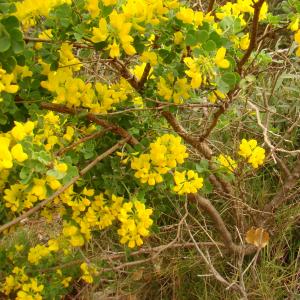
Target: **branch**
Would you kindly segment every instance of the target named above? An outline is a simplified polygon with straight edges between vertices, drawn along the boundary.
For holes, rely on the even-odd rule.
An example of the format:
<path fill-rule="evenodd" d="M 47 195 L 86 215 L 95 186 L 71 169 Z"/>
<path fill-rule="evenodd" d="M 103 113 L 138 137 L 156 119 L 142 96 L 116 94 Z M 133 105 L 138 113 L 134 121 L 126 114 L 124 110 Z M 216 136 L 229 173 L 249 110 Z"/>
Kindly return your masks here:
<path fill-rule="evenodd" d="M 45 43 L 50 43 L 55 44 L 62 43 L 62 41 L 57 41 L 49 39 L 35 38 L 26 36 L 22 39 L 26 42 Z M 78 48 L 87 48 L 92 49 L 95 47 L 84 44 L 82 44 L 77 42 L 66 41 L 66 42 L 71 44 L 75 47 Z"/>
<path fill-rule="evenodd" d="M 184 221 L 189 234 L 192 240 L 197 251 L 200 255 L 204 261 L 206 265 L 215 278 L 217 280 L 228 288 L 225 289 L 229 289 L 231 288 L 237 291 L 240 291 L 241 293 L 240 287 L 235 283 L 229 283 L 215 268 L 211 262 L 209 257 L 206 256 L 200 248 L 197 243 L 193 235 L 190 230 L 188 225 L 186 221 Z"/>
<path fill-rule="evenodd" d="M 214 3 L 215 5 L 215 0 L 210 0 L 207 10 L 207 14 L 211 12 L 213 9 Z"/>
<path fill-rule="evenodd" d="M 226 110 L 228 106 L 228 103 L 224 103 L 224 105 L 222 106 L 214 113 L 212 122 L 211 122 L 210 126 L 206 129 L 205 133 L 201 135 L 199 139 L 200 141 L 204 141 L 210 134 L 217 124 L 220 117 Z"/>
<path fill-rule="evenodd" d="M 182 137 L 184 141 L 191 145 L 201 153 L 203 154 L 205 158 L 210 160 L 212 156 L 212 152 L 210 148 L 208 147 L 206 143 L 201 142 L 197 137 L 194 137 L 186 131 L 176 118 L 172 113 L 167 111 L 163 111 L 162 114 L 168 122 L 172 127 L 176 133 Z"/>
<path fill-rule="evenodd" d="M 118 59 L 114 59 L 111 63 L 119 72 L 122 77 L 127 80 L 130 85 L 137 91 L 141 90 L 140 89 L 139 83 L 137 78 L 131 73 L 123 63 L 123 62 Z"/>
<path fill-rule="evenodd" d="M 297 184 L 300 178 L 300 156 L 299 156 L 294 168 L 291 173 L 291 176 L 286 179 L 282 187 L 276 194 L 270 203 L 266 204 L 263 210 L 266 212 L 272 212 L 274 211 L 281 205 L 286 201 L 288 192 L 290 192 Z"/>
<path fill-rule="evenodd" d="M 137 139 L 136 139 L 131 135 L 126 130 L 119 126 L 111 123 L 105 120 L 98 118 L 97 115 L 91 113 L 87 113 L 86 118 L 90 121 L 95 123 L 107 129 L 108 128 L 114 133 L 122 137 L 123 138 L 129 138 L 128 143 L 134 146 L 138 144 L 139 143 Z M 85 110 L 83 109 L 70 108 L 66 106 L 58 104 L 44 102 L 40 104 L 40 108 L 63 113 L 65 113 L 73 115 L 77 115 L 78 113 L 85 112 Z"/>
<path fill-rule="evenodd" d="M 249 46 L 246 52 L 242 58 L 238 63 L 237 68 L 239 74 L 243 73 L 242 72 L 242 69 L 244 65 L 247 61 L 251 54 L 254 49 L 255 49 L 257 41 L 257 37 L 259 18 L 261 8 L 265 0 L 260 0 L 254 4 L 254 13 L 252 27 L 250 41 Z"/>
<path fill-rule="evenodd" d="M 29 217 L 30 216 L 41 209 L 52 201 L 57 197 L 64 192 L 77 181 L 96 165 L 98 163 L 105 158 L 114 152 L 129 140 L 128 136 L 126 139 L 124 139 L 117 143 L 112 147 L 100 155 L 94 160 L 81 170 L 78 175 L 74 177 L 67 183 L 50 196 L 29 210 L 13 220 L 5 224 L 0 227 L 0 233 L 14 225 Z"/>
<path fill-rule="evenodd" d="M 219 213 L 211 203 L 209 200 L 197 194 L 189 194 L 188 199 L 195 202 L 204 211 L 209 214 L 213 221 L 224 243 L 225 247 L 233 252 L 239 253 L 242 254 L 246 254 L 248 255 L 253 253 L 256 251 L 255 247 L 249 246 L 251 247 L 245 247 L 237 245 L 233 242 L 232 236 L 230 232 L 228 230 L 222 218 Z"/>
<path fill-rule="evenodd" d="M 151 66 L 150 63 L 147 63 L 145 67 L 141 78 L 139 82 L 138 83 L 138 89 L 141 90 L 143 89 L 148 77 L 151 70 Z"/>

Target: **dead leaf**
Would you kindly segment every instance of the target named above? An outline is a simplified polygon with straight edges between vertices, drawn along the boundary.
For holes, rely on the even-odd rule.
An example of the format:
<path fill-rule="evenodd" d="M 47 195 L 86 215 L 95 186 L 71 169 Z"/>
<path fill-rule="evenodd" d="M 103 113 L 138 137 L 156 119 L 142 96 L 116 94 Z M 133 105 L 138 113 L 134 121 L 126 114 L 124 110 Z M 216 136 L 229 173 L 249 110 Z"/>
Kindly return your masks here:
<path fill-rule="evenodd" d="M 138 269 L 140 270 L 136 270 L 132 275 L 132 279 L 135 281 L 138 281 L 142 279 L 144 271 L 143 269 Z"/>
<path fill-rule="evenodd" d="M 246 241 L 247 243 L 255 245 L 256 247 L 263 248 L 268 244 L 269 240 L 269 233 L 265 230 L 262 228 L 256 228 L 252 227 L 251 229 L 247 231 L 246 236 Z"/>

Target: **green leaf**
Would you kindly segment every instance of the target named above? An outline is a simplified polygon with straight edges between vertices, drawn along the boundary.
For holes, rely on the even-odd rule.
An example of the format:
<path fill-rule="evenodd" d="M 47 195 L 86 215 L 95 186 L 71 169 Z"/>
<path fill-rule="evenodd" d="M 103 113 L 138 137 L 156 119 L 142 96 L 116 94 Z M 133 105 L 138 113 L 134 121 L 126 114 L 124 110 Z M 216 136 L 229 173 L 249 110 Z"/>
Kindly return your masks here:
<path fill-rule="evenodd" d="M 206 42 L 209 36 L 208 32 L 204 30 L 199 30 L 201 31 L 196 31 L 195 36 L 196 39 L 198 43 L 202 43 Z"/>
<path fill-rule="evenodd" d="M 13 29 L 9 29 L 8 31 L 12 40 L 21 41 L 23 41 L 23 36 L 22 32 L 18 29 L 16 28 L 11 28 Z"/>
<path fill-rule="evenodd" d="M 46 174 L 47 176 L 51 176 L 59 180 L 60 179 L 64 178 L 66 174 L 67 173 L 59 172 L 59 171 L 55 169 L 50 169 L 52 170 L 48 170 Z"/>
<path fill-rule="evenodd" d="M 216 44 L 213 40 L 208 40 L 204 45 L 203 43 L 202 47 L 205 51 L 212 52 L 216 50 L 217 49 L 217 45 Z"/>
<path fill-rule="evenodd" d="M 186 45 L 191 46 L 193 46 L 197 44 L 198 43 L 195 33 L 195 31 L 189 31 L 186 36 L 186 37 L 185 41 Z"/>
<path fill-rule="evenodd" d="M 23 52 L 25 47 L 25 44 L 23 40 L 20 41 L 16 40 L 12 40 L 12 48 L 15 54 L 19 54 Z"/>
<path fill-rule="evenodd" d="M 32 158 L 33 159 L 35 159 L 42 163 L 46 165 L 51 161 L 51 157 L 50 154 L 45 151 L 39 151 L 41 152 L 37 152 L 33 153 Z"/>
<path fill-rule="evenodd" d="M 17 62 L 14 56 L 10 56 L 12 57 L 8 57 L 5 61 L 2 62 L 2 67 L 9 73 L 13 72 L 14 69 L 17 64 Z"/>
<path fill-rule="evenodd" d="M 231 89 L 235 86 L 238 80 L 238 79 L 235 73 L 231 72 L 227 72 L 222 75 L 222 81 L 226 83 L 230 88 Z"/>
<path fill-rule="evenodd" d="M 18 28 L 20 25 L 20 23 L 18 19 L 14 16 L 8 16 L 10 17 L 1 20 L 1 23 L 6 26 L 4 27 L 11 28 Z"/>
<path fill-rule="evenodd" d="M 223 45 L 221 37 L 219 36 L 217 32 L 212 32 L 209 36 L 209 40 L 211 40 L 216 43 L 217 48 L 219 48 Z"/>
<path fill-rule="evenodd" d="M 17 61 L 17 64 L 20 66 L 25 66 L 26 60 L 24 55 L 19 55 L 15 57 Z"/>
<path fill-rule="evenodd" d="M 23 184 L 28 184 L 31 179 L 32 179 L 33 173 L 32 169 L 25 166 L 21 169 L 21 171 L 19 175 L 21 180 L 22 185 Z"/>
<path fill-rule="evenodd" d="M 6 51 L 10 48 L 11 44 L 11 41 L 9 36 L 5 35 L 4 35 L 0 37 L 0 51 L 1 53 Z"/>

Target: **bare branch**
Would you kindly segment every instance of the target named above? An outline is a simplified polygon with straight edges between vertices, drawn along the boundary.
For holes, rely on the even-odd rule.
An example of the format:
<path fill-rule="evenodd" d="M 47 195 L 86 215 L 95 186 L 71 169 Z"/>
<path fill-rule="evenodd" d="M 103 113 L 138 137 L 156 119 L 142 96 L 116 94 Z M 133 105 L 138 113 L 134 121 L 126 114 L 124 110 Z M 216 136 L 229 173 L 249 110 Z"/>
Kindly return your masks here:
<path fill-rule="evenodd" d="M 255 248 L 250 246 L 251 247 L 245 247 L 237 245 L 233 242 L 232 236 L 230 232 L 228 230 L 222 218 L 219 213 L 211 203 L 209 200 L 203 197 L 198 194 L 189 194 L 187 198 L 193 201 L 197 203 L 196 204 L 200 206 L 200 208 L 210 215 L 213 221 L 216 228 L 220 234 L 221 238 L 222 238 L 224 243 L 227 248 L 228 249 L 234 252 L 246 254 L 251 254 L 255 252 Z"/>
<path fill-rule="evenodd" d="M 266 212 L 272 212 L 280 206 L 285 203 L 288 198 L 288 194 L 297 184 L 300 178 L 300 156 L 299 156 L 294 168 L 291 172 L 291 176 L 286 179 L 282 187 L 276 194 L 270 203 L 266 204 L 266 205 L 263 210 Z"/>
<path fill-rule="evenodd" d="M 237 69 L 240 74 L 242 73 L 242 69 L 244 65 L 247 61 L 251 54 L 254 49 L 255 49 L 257 41 L 257 35 L 258 29 L 259 17 L 261 9 L 262 6 L 265 1 L 266 0 L 258 0 L 254 5 L 254 14 L 252 23 L 252 27 L 250 39 L 250 43 L 248 48 L 246 52 L 240 61 L 238 62 Z"/>

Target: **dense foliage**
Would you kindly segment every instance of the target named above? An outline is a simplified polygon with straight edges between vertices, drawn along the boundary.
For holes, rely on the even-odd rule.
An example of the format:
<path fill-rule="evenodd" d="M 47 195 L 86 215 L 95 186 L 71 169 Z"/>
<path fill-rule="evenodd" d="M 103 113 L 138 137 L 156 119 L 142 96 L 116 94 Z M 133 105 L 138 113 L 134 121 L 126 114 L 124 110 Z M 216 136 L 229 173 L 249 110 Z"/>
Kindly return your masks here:
<path fill-rule="evenodd" d="M 294 296 L 298 293 L 296 270 L 297 264 L 295 238 L 292 234 L 299 219 L 300 142 L 299 137 L 299 98 L 300 14 L 299 0 L 279 1 L 254 0 L 181 2 L 177 0 L 80 0 L 18 1 L 0 0 L 0 198 L 0 263 L 1 299 L 78 299 L 92 299 L 92 294 L 110 287 L 110 293 L 120 293 L 116 282 L 125 282 L 125 270 L 134 275 L 133 284 L 121 283 L 128 294 L 139 288 L 137 281 L 142 281 L 144 269 L 148 262 L 154 262 L 155 274 L 164 264 L 163 251 L 168 250 L 176 268 L 181 269 L 181 257 L 191 256 L 191 263 L 183 266 L 194 282 L 198 282 L 200 274 L 210 272 L 204 288 L 199 286 L 195 294 L 161 293 L 161 299 L 231 299 L 280 299 L 289 293 Z M 277 275 L 278 280 L 286 271 L 293 280 L 273 295 L 262 286 L 269 281 L 247 271 L 258 267 L 258 275 L 278 253 L 271 243 L 284 243 L 284 235 L 289 235 L 288 261 L 292 267 Z M 159 299 L 155 290 L 148 295 L 143 288 L 139 298 Z M 206 295 L 205 289 L 216 292 L 212 298 Z M 201 258 L 195 275 L 195 263 Z"/>

